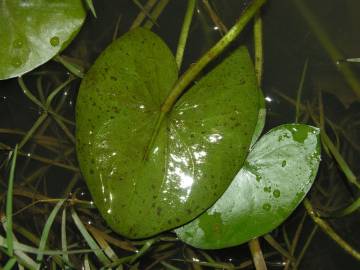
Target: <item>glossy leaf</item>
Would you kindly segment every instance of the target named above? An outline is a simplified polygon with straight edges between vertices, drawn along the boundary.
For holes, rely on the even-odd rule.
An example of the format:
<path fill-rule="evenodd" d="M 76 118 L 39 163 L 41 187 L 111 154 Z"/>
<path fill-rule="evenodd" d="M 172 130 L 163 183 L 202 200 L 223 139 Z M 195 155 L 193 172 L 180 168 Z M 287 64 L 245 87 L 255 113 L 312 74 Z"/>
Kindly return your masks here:
<path fill-rule="evenodd" d="M 110 226 L 119 233 L 131 238 L 144 238 L 181 225 L 194 218 L 213 204 L 226 189 L 242 165 L 248 150 L 257 120 L 260 96 L 251 60 L 245 48 L 238 49 L 199 81 L 180 98 L 161 124 L 148 158 L 145 157 L 161 107 L 177 79 L 177 68 L 174 57 L 163 41 L 150 31 L 139 28 L 129 32 L 111 44 L 96 61 L 82 82 L 77 101 L 76 113 L 77 129 L 77 149 L 80 166 L 96 205 Z"/>
<path fill-rule="evenodd" d="M 86 15 L 82 0 L 12 0 L 1 0 L 0 5 L 0 79 L 6 79 L 19 76 L 33 69 L 46 62 L 66 47 L 76 34 L 82 25 Z"/>
<path fill-rule="evenodd" d="M 275 128 L 265 135 L 257 142 L 247 158 L 244 165 L 222 197 L 207 211 L 191 222 L 176 230 L 178 237 L 185 242 L 195 247 L 207 249 L 218 249 L 238 245 L 256 237 L 260 236 L 274 229 L 286 219 L 303 199 L 313 183 L 319 165 L 320 157 L 319 129 L 310 126 L 297 124 L 288 124 Z"/>

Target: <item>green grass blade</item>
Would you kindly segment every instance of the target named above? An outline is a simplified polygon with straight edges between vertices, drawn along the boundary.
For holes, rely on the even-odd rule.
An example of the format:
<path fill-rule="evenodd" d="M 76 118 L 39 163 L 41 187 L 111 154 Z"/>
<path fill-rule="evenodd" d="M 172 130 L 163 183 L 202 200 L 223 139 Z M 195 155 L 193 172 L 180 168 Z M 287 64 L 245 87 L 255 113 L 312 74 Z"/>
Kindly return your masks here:
<path fill-rule="evenodd" d="M 164 269 L 173 270 L 180 270 L 180 269 L 164 261 L 159 262 L 166 268 Z"/>
<path fill-rule="evenodd" d="M 25 84 L 22 78 L 23 77 L 18 77 L 18 82 L 20 86 L 20 87 L 25 95 L 34 103 L 44 110 L 45 110 L 45 106 L 32 94 Z"/>
<path fill-rule="evenodd" d="M 41 262 L 43 258 L 46 245 L 49 233 L 52 225 L 58 212 L 65 201 L 65 199 L 63 199 L 58 202 L 50 214 L 45 224 L 40 241 L 39 245 L 38 252 L 36 259 L 39 262 Z"/>
<path fill-rule="evenodd" d="M 93 0 L 85 0 L 86 5 L 91 12 L 96 19 L 97 17 L 96 12 L 93 4 Z"/>
<path fill-rule="evenodd" d="M 39 254 L 39 249 L 34 247 L 23 244 L 16 241 L 14 241 L 14 249 L 16 252 L 21 251 L 23 251 L 27 253 L 38 254 Z M 41 253 L 44 255 L 55 256 L 64 254 L 64 251 L 60 250 L 43 250 Z M 68 254 L 80 254 L 91 253 L 94 251 L 91 249 L 80 249 L 76 250 L 72 250 L 65 252 Z M 2 236 L 0 234 L 0 247 L 8 248 L 7 247 L 6 239 Z"/>
<path fill-rule="evenodd" d="M 300 114 L 300 110 L 301 98 L 304 84 L 308 67 L 308 58 L 307 58 L 304 64 L 304 66 L 302 72 L 300 81 L 297 92 L 296 105 L 296 114 L 295 123 L 299 123 L 298 122 Z"/>
<path fill-rule="evenodd" d="M 49 108 L 54 97 L 63 89 L 76 78 L 71 77 L 73 78 L 70 78 L 53 90 L 49 95 L 46 100 L 45 107 L 48 108 Z"/>
<path fill-rule="evenodd" d="M 9 255 L 11 258 L 14 254 L 13 244 L 14 240 L 13 233 L 13 222 L 12 218 L 13 212 L 13 188 L 15 171 L 17 155 L 18 150 L 18 146 L 16 145 L 12 155 L 12 159 L 11 163 L 10 174 L 8 183 L 8 187 L 6 203 L 6 230 L 7 246 Z"/>
<path fill-rule="evenodd" d="M 156 21 L 165 8 L 169 2 L 171 0 L 160 0 L 158 4 L 155 7 L 151 13 L 150 18 L 153 18 L 147 20 L 144 25 L 145 28 L 150 29 L 153 27 L 154 23 L 153 21 L 157 22 Z"/>
<path fill-rule="evenodd" d="M 84 260 L 84 270 L 91 270 L 90 264 L 89 261 L 88 256 L 86 253 Z"/>
<path fill-rule="evenodd" d="M 64 208 L 62 213 L 61 230 L 61 236 L 62 250 L 64 253 L 62 256 L 63 260 L 67 265 L 71 265 L 70 262 L 68 254 L 66 253 L 67 251 L 67 242 L 66 225 L 66 208 Z"/>
<path fill-rule="evenodd" d="M 153 24 L 157 24 L 156 21 L 157 20 L 154 20 L 151 14 L 149 14 L 148 10 L 137 0 L 132 0 L 133 3 L 142 11 Z"/>
<path fill-rule="evenodd" d="M 31 128 L 25 135 L 22 139 L 20 143 L 19 144 L 19 148 L 21 149 L 31 137 L 40 126 L 45 120 L 47 117 L 47 112 L 43 112 L 40 116 L 35 122 Z"/>
<path fill-rule="evenodd" d="M 16 258 L 10 258 L 10 259 L 6 264 L 3 269 L 6 270 L 11 270 L 13 268 L 17 261 Z"/>
<path fill-rule="evenodd" d="M 325 132 L 323 130 L 321 133 L 321 137 L 322 141 L 327 147 L 330 151 L 337 163 L 349 182 L 351 183 L 359 189 L 360 189 L 360 185 L 357 179 L 357 178 L 348 165 L 336 147 Z"/>
<path fill-rule="evenodd" d="M 110 260 L 106 257 L 102 250 L 100 249 L 95 240 L 94 240 L 86 229 L 76 212 L 74 208 L 72 208 L 71 211 L 71 215 L 73 219 L 75 224 L 79 230 L 85 240 L 94 253 L 98 258 L 104 265 L 110 264 Z"/>
<path fill-rule="evenodd" d="M 77 65 L 74 63 L 72 63 L 59 55 L 58 55 L 54 57 L 54 60 L 60 63 L 69 71 L 76 76 L 80 78 L 82 78 L 84 77 L 84 73 L 81 67 Z"/>
<path fill-rule="evenodd" d="M 144 20 L 146 16 L 146 14 L 142 11 L 141 11 L 133 22 L 130 28 L 130 30 L 140 26 Z M 148 0 L 144 7 L 144 8 L 148 13 L 152 8 L 155 4 L 156 4 L 158 0 Z"/>
<path fill-rule="evenodd" d="M 346 216 L 351 214 L 357 210 L 360 209 L 360 197 L 357 198 L 357 199 L 347 206 L 334 211 L 330 212 L 321 213 L 321 217 L 328 218 L 337 218 Z"/>

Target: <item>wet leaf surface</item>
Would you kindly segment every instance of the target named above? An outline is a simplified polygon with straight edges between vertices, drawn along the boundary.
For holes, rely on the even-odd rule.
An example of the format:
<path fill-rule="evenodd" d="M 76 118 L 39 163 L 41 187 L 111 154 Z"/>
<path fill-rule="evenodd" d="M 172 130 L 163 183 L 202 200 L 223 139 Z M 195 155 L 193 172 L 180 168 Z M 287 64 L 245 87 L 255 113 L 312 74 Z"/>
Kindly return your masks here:
<path fill-rule="evenodd" d="M 247 158 L 244 165 L 222 197 L 207 211 L 191 222 L 176 230 L 178 237 L 183 241 L 195 247 L 207 249 L 217 249 L 235 246 L 262 235 L 272 230 L 282 223 L 293 211 L 303 199 L 313 183 L 319 164 L 320 158 L 319 129 L 310 126 L 298 124 L 287 124 L 275 128 L 260 138 Z"/>
<path fill-rule="evenodd" d="M 247 154 L 258 117 L 260 94 L 251 60 L 245 47 L 238 49 L 202 78 L 180 98 L 162 122 L 148 157 L 144 158 L 162 105 L 177 79 L 177 69 L 174 57 L 166 45 L 158 36 L 147 30 L 139 28 L 129 32 L 111 44 L 96 61 L 82 82 L 77 101 L 76 115 L 77 127 L 77 149 L 80 166 L 96 205 L 110 226 L 119 233 L 131 238 L 141 238 L 148 237 L 181 225 L 196 217 L 214 203 L 226 189 L 242 165 Z"/>

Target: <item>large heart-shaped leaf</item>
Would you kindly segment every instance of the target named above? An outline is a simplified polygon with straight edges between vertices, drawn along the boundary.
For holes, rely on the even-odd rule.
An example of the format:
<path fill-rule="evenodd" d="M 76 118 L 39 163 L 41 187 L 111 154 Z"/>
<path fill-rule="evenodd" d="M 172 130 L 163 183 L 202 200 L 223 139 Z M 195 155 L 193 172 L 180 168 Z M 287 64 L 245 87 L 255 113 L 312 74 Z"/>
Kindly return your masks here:
<path fill-rule="evenodd" d="M 79 30 L 84 21 L 86 13 L 81 0 L 0 0 L 0 79 L 4 79 L 19 76 L 33 69 L 49 60 L 54 56 L 68 44 Z"/>
<path fill-rule="evenodd" d="M 161 124 L 148 157 L 145 156 L 160 113 L 160 108 L 177 80 L 177 69 L 174 57 L 168 48 L 160 38 L 148 30 L 138 28 L 126 34 L 111 44 L 96 61 L 82 82 L 78 97 L 76 110 L 77 132 L 77 149 L 80 166 L 96 205 L 110 226 L 116 231 L 131 238 L 140 238 L 147 237 L 183 224 L 194 218 L 213 204 L 226 189 L 242 165 L 248 150 L 258 117 L 259 103 L 259 92 L 251 60 L 245 48 L 238 49 L 199 81 L 180 98 Z"/>
<path fill-rule="evenodd" d="M 316 175 L 320 159 L 319 129 L 310 126 L 298 124 L 288 124 L 275 128 L 265 135 L 257 142 L 247 158 L 244 165 L 224 194 L 210 209 L 191 222 L 176 230 L 178 237 L 185 242 L 195 247 L 207 249 L 218 249 L 238 245 L 268 232 L 275 228 L 287 218 L 302 200 L 310 188 Z"/>

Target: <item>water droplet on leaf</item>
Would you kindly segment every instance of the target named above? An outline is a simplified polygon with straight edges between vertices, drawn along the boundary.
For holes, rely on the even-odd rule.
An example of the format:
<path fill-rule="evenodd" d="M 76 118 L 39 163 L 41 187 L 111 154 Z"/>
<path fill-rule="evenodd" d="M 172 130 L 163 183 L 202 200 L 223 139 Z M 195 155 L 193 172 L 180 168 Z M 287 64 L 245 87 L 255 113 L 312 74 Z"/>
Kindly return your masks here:
<path fill-rule="evenodd" d="M 59 45 L 60 41 L 59 37 L 55 36 L 50 39 L 50 44 L 54 47 Z"/>
<path fill-rule="evenodd" d="M 280 190 L 277 189 L 273 191 L 273 195 L 275 198 L 279 198 L 280 196 Z"/>
<path fill-rule="evenodd" d="M 266 204 L 263 204 L 262 208 L 267 211 L 269 211 L 271 209 L 271 205 L 268 203 L 264 203 Z"/>
<path fill-rule="evenodd" d="M 16 57 L 12 59 L 12 65 L 15 67 L 20 67 L 22 64 L 22 60 L 21 62 L 20 58 Z"/>
<path fill-rule="evenodd" d="M 23 41 L 19 39 L 18 39 L 14 41 L 14 48 L 22 48 L 23 46 Z"/>

